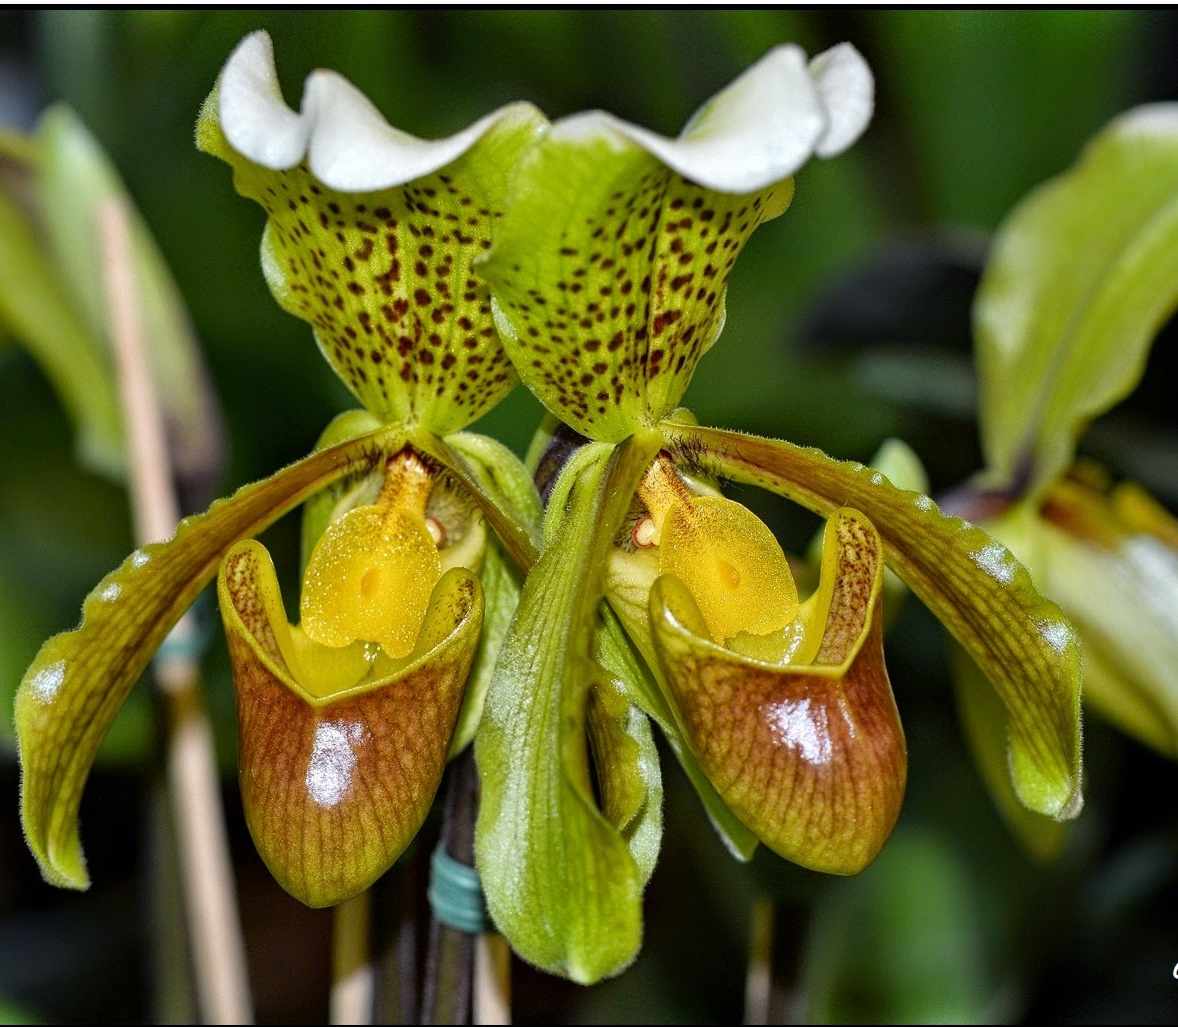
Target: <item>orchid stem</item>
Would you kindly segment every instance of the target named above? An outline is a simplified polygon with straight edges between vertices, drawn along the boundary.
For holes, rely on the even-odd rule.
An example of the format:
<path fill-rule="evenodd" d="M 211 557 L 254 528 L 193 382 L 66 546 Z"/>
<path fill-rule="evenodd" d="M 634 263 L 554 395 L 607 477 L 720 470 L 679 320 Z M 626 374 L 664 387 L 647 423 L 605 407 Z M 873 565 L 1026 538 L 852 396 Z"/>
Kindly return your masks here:
<path fill-rule="evenodd" d="M 166 772 L 176 826 L 198 1006 L 204 1023 L 249 1025 L 253 1020 L 245 957 L 211 729 L 202 701 L 195 645 L 196 628 L 190 613 L 177 623 L 155 663 L 155 678 L 168 708 Z M 136 291 L 131 215 L 125 203 L 111 198 L 97 212 L 108 311 L 129 459 L 129 489 L 136 536 L 141 543 L 163 540 L 173 535 L 179 518 L 165 424 L 142 335 Z"/>

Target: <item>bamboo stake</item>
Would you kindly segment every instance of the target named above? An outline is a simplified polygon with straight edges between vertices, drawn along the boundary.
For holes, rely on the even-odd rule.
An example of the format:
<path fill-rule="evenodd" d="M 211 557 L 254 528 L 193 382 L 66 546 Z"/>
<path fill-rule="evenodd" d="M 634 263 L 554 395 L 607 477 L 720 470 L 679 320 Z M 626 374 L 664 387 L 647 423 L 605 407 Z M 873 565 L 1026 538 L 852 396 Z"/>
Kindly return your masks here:
<path fill-rule="evenodd" d="M 168 709 L 167 774 L 175 817 L 198 1003 L 203 1021 L 212 1024 L 253 1024 L 244 950 L 211 731 L 200 693 L 198 662 L 194 654 L 196 628 L 190 613 L 183 615 L 154 663 L 155 677 Z M 136 297 L 130 214 L 125 203 L 111 198 L 97 212 L 109 320 L 129 454 L 129 484 L 135 532 L 140 542 L 160 541 L 173 535 L 179 519 L 164 420 L 146 357 Z"/>
<path fill-rule="evenodd" d="M 371 956 L 370 934 L 371 891 L 367 890 L 336 907 L 334 912 L 332 986 L 330 998 L 330 1023 L 335 1024 L 367 1025 L 372 1023 L 375 991 L 375 972 Z"/>

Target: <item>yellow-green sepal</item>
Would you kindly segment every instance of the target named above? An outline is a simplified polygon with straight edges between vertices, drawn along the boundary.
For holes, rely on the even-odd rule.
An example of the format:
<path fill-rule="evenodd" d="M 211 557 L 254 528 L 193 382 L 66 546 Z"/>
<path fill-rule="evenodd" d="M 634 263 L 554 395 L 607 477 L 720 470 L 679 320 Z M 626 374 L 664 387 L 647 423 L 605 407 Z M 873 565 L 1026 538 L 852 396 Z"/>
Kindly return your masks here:
<path fill-rule="evenodd" d="M 528 576 L 492 679 L 474 748 L 483 788 L 476 834 L 476 859 L 490 913 L 519 956 L 547 971 L 587 984 L 620 972 L 636 957 L 642 934 L 641 901 L 643 878 L 625 837 L 601 809 L 593 790 L 585 711 L 590 692 L 605 673 L 594 661 L 594 635 L 603 588 L 605 554 L 640 476 L 657 448 L 657 440 L 645 436 L 617 448 L 598 444 L 581 450 L 562 476 L 547 510 L 544 549 Z"/>
<path fill-rule="evenodd" d="M 547 126 L 543 115 L 528 103 L 509 104 L 448 140 L 427 142 L 388 126 L 359 92 L 337 75 L 321 71 L 309 79 L 303 112 L 295 114 L 281 100 L 269 37 L 255 32 L 238 45 L 202 109 L 197 128 L 197 146 L 232 165 L 236 190 L 259 203 L 268 214 L 262 245 L 262 268 L 273 295 L 284 308 L 311 324 L 323 355 L 360 402 L 384 421 L 423 425 L 442 435 L 463 428 L 487 411 L 518 382 L 496 333 L 487 288 L 472 269 L 472 260 L 490 246 L 493 227 L 503 210 L 510 171 L 519 155 Z"/>

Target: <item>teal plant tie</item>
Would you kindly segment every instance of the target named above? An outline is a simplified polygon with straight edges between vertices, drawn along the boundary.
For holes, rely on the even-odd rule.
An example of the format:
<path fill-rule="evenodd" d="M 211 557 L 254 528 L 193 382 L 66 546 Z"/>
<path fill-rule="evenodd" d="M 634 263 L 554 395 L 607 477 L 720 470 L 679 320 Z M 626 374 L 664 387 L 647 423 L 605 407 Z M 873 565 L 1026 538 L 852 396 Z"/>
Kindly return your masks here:
<path fill-rule="evenodd" d="M 473 868 L 456 860 L 439 844 L 432 855 L 430 881 L 427 896 L 434 915 L 442 925 L 470 934 L 477 934 L 495 930 L 487 911 L 479 875 Z"/>

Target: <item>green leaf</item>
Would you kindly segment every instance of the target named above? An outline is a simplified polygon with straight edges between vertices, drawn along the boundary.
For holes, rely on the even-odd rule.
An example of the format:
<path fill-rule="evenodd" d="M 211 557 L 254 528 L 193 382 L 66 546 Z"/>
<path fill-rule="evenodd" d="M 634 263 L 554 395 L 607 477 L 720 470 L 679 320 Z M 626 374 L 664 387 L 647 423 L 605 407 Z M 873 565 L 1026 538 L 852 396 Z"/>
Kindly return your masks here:
<path fill-rule="evenodd" d="M 1016 208 L 999 231 L 977 296 L 974 316 L 980 392 L 980 426 L 988 469 L 1004 484 L 1016 484 L 1035 494 L 1061 474 L 1073 459 L 1076 440 L 1092 419 L 1126 396 L 1139 381 L 1153 337 L 1178 304 L 1178 280 L 1172 270 L 1178 263 L 1178 104 L 1159 104 L 1134 109 L 1116 119 L 1090 142 L 1074 168 L 1036 190 Z"/>
<path fill-rule="evenodd" d="M 992 900 L 977 886 L 971 866 L 956 853 L 954 844 L 942 836 L 901 825 L 876 863 L 864 873 L 825 891 L 814 905 L 812 927 L 807 939 L 801 986 L 807 998 L 807 1022 L 819 1024 L 977 1024 L 994 1018 L 995 995 L 999 993 L 986 944 L 987 902 Z"/>
<path fill-rule="evenodd" d="M 593 640 L 604 583 L 604 559 L 639 479 L 658 446 L 657 436 L 644 435 L 616 449 L 601 444 L 582 449 L 567 467 L 549 503 L 543 552 L 528 576 L 510 632 L 502 648 L 474 747 L 483 788 L 476 834 L 476 857 L 490 913 L 518 955 L 543 969 L 584 984 L 621 972 L 634 958 L 641 942 L 641 875 L 624 837 L 598 806 L 592 786 L 586 734 L 586 704 L 590 690 L 605 672 L 594 661 Z"/>
<path fill-rule="evenodd" d="M 46 246 L 63 285 L 95 338 L 107 340 L 109 319 L 104 249 L 99 219 L 104 207 L 117 203 L 129 211 L 132 272 L 134 277 L 136 313 L 152 378 L 166 422 L 172 465 L 182 480 L 208 481 L 218 473 L 221 454 L 220 413 L 183 298 L 148 228 L 134 208 L 114 166 L 74 111 L 58 104 L 45 113 L 36 127 L 39 157 L 36 187 Z"/>
<path fill-rule="evenodd" d="M 85 888 L 89 882 L 79 837 L 77 815 L 83 787 L 98 748 L 128 693 L 173 625 L 213 576 L 222 557 L 232 544 L 265 528 L 316 491 L 347 475 L 375 465 L 391 448 L 403 444 L 403 434 L 397 429 L 384 429 L 307 457 L 265 480 L 242 488 L 231 498 L 218 501 L 205 513 L 182 520 L 171 541 L 143 546 L 97 585 L 84 602 L 81 625 L 46 641 L 23 678 L 17 694 L 15 712 L 22 769 L 21 814 L 26 838 L 47 881 L 64 887 Z"/>
<path fill-rule="evenodd" d="M 79 457 L 87 466 L 119 478 L 125 469 L 122 421 L 111 367 L 102 338 L 93 334 L 74 307 L 60 275 L 51 264 L 25 211 L 5 192 L 0 192 L 0 322 L 30 352 L 50 381 L 76 428 Z"/>
<path fill-rule="evenodd" d="M 1002 701 L 1008 719 L 1010 770 L 1018 797 L 1027 807 L 1060 820 L 1075 817 L 1081 808 L 1080 643 L 1074 629 L 1057 605 L 1038 593 L 1028 572 L 999 541 L 967 522 L 942 515 L 928 496 L 894 488 L 882 474 L 858 464 L 835 460 L 820 451 L 718 429 L 691 427 L 664 421 L 663 435 L 716 474 L 770 489 L 824 516 L 843 504 L 861 511 L 873 522 L 883 539 L 889 565 L 931 610 L 982 669 Z"/>

